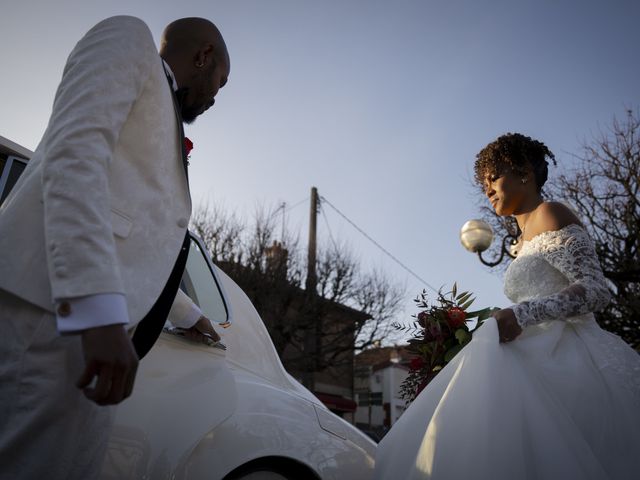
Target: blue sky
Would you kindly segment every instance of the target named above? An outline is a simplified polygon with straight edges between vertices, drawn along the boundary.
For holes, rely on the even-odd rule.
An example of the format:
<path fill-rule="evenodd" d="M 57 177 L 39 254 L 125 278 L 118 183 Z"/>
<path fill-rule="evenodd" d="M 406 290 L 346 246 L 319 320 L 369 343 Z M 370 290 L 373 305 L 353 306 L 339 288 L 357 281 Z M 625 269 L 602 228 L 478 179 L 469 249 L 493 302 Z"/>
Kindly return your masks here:
<path fill-rule="evenodd" d="M 232 62 L 231 75 L 214 108 L 186 130 L 195 145 L 191 158 L 192 193 L 195 205 L 207 199 L 249 216 L 257 205 L 293 204 L 308 197 L 311 185 L 386 248 L 435 287 L 456 282 L 478 294 L 478 306 L 507 306 L 499 275 L 492 273 L 461 247 L 457 236 L 463 222 L 478 215 L 478 199 L 469 183 L 475 154 L 486 144 L 507 131 L 518 131 L 546 142 L 562 166 L 570 164 L 583 139 L 607 125 L 614 115 L 623 116 L 626 107 L 640 106 L 638 46 L 640 42 L 640 3 L 629 0 L 593 1 L 566 0 L 316 1 L 299 0 L 157 1 L 2 0 L 0 60 L 2 66 L 0 134 L 31 149 L 35 148 L 46 124 L 66 56 L 83 33 L 103 17 L 119 14 L 135 15 L 147 22 L 157 41 L 166 23 L 183 16 L 207 16 L 219 26 L 228 43 Z M 351 245 L 366 266 L 381 266 L 393 277 L 408 284 L 407 313 L 411 313 L 411 298 L 423 287 L 396 266 L 328 207 L 327 216 L 333 233 Z M 289 224 L 306 236 L 308 205 L 289 210 Z M 329 241 L 324 220 L 319 221 L 321 241 Z"/>

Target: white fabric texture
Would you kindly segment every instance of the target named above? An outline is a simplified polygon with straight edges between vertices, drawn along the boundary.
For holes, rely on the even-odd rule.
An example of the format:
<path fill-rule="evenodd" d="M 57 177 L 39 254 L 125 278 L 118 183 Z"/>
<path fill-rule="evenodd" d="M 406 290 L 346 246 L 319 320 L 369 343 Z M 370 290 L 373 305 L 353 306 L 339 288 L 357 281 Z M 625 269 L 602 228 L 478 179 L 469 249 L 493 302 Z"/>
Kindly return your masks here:
<path fill-rule="evenodd" d="M 107 293 L 87 296 L 78 298 L 61 300 L 70 302 L 71 312 L 68 316 L 62 317 L 56 313 L 57 330 L 62 334 L 78 333 L 86 329 L 116 324 L 129 324 L 129 318 L 126 305 L 126 297 L 122 294 L 112 294 Z M 179 318 L 174 311 L 181 306 L 175 303 L 172 307 L 174 325 L 184 328 L 191 328 L 201 316 L 201 311 L 195 304 L 191 304 L 188 312 L 181 312 L 185 317 Z M 172 87 L 174 91 L 178 88 L 174 73 L 166 61 L 162 60 L 164 68 L 172 83 Z"/>
<path fill-rule="evenodd" d="M 99 294 L 67 300 L 70 306 L 70 315 L 62 316 L 56 313 L 57 330 L 62 334 L 68 334 L 79 333 L 86 329 L 116 324 L 128 324 L 129 320 L 125 296 L 120 294 Z M 179 289 L 168 315 L 168 320 L 172 325 L 182 328 L 192 328 L 202 315 L 201 311 L 183 291 Z"/>
<path fill-rule="evenodd" d="M 75 384 L 85 367 L 80 335 L 60 336 L 57 331 L 54 316 L 48 312 L 0 290 L 0 336 L 4 341 L 0 342 L 0 444 L 0 480 L 35 479 L 60 480 L 91 480 L 97 477 L 110 433 L 113 407 L 99 406 L 88 400 Z"/>
<path fill-rule="evenodd" d="M 175 299 L 168 315 L 168 320 L 173 326 L 183 328 L 190 328 L 194 326 L 202 314 L 200 308 L 191 300 L 189 296 L 180 289 L 179 288 Z"/>
<path fill-rule="evenodd" d="M 640 392 L 637 381 L 640 377 L 640 357 L 619 338 L 599 328 L 591 313 L 583 313 L 595 305 L 602 306 L 604 294 L 600 293 L 601 274 L 595 258 L 587 258 L 593 247 L 585 245 L 589 237 L 576 225 L 560 231 L 545 233 L 529 242 L 507 270 L 505 290 L 518 309 L 523 302 L 535 306 L 520 316 L 527 319 L 523 333 L 513 342 L 500 344 L 495 319 L 487 320 L 470 342 L 423 391 L 386 435 L 378 447 L 375 479 L 421 479 L 454 480 L 466 478 L 500 480 L 612 480 L 637 478 L 637 460 L 640 456 Z M 572 302 L 579 297 L 590 306 L 577 308 Z M 564 297 L 571 305 L 560 305 Z"/>
<path fill-rule="evenodd" d="M 129 318 L 127 310 L 125 295 L 120 294 L 98 294 L 89 296 L 71 299 L 66 300 L 70 306 L 70 313 L 65 316 L 61 316 L 56 311 L 56 320 L 58 332 L 62 334 L 68 334 L 79 333 L 86 329 L 99 327 L 116 324 L 129 324 Z"/>
<path fill-rule="evenodd" d="M 183 241 L 191 210 L 191 204 L 182 156 L 183 146 L 171 91 L 164 68 L 148 28 L 140 19 L 121 16 L 107 19 L 97 24 L 80 40 L 69 56 L 54 102 L 51 118 L 43 137 L 22 175 L 0 209 L 0 251 L 12 253 L 0 256 L 0 288 L 54 314 L 55 301 L 99 294 L 125 294 L 131 328 L 146 314 L 159 296 L 172 269 Z"/>
<path fill-rule="evenodd" d="M 547 288 L 557 288 L 565 281 L 556 275 L 542 276 L 536 275 L 540 270 L 534 268 L 530 273 L 526 273 L 532 265 L 536 265 L 540 256 L 572 283 L 554 294 L 524 301 L 512 307 L 521 328 L 548 320 L 563 319 L 599 310 L 605 307 L 611 298 L 592 243 L 585 230 L 581 226 L 573 224 L 557 231 L 544 232 L 524 244 L 518 256 L 523 260 L 511 266 L 505 289 L 510 296 L 517 296 L 519 291 L 540 292 L 531 288 L 532 281 L 537 283 L 557 278 L 560 283 L 550 282 Z"/>
<path fill-rule="evenodd" d="M 59 336 L 54 315 L 55 301 L 105 294 L 125 295 L 131 328 L 147 313 L 161 293 L 182 245 L 192 206 L 182 159 L 182 145 L 171 89 L 148 27 L 139 19 L 120 15 L 100 22 L 81 39 L 69 56 L 54 102 L 51 118 L 41 141 L 23 173 L 0 209 L 0 404 L 0 480 L 21 478 L 88 479 L 97 473 L 110 428 L 110 409 L 89 402 L 75 384 L 85 365 L 80 336 Z"/>

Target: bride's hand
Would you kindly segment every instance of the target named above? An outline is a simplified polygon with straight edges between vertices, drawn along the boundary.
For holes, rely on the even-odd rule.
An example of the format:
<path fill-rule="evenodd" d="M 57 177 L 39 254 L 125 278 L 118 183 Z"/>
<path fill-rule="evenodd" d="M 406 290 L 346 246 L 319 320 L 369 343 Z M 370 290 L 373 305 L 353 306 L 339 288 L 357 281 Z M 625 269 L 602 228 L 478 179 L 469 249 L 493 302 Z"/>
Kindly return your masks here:
<path fill-rule="evenodd" d="M 512 341 L 522 333 L 522 329 L 517 322 L 515 315 L 512 309 L 504 309 L 496 312 L 493 315 L 497 322 L 499 333 L 499 338 L 501 343 L 504 343 Z"/>

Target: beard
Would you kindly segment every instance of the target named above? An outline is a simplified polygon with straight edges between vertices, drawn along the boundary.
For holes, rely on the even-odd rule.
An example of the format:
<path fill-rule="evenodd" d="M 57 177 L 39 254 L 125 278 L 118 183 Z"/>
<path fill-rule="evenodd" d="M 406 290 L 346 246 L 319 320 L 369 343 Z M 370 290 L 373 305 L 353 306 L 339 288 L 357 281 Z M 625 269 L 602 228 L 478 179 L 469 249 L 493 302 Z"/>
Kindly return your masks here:
<path fill-rule="evenodd" d="M 213 99 L 209 102 L 210 95 L 208 95 L 205 86 L 209 84 L 214 75 L 216 68 L 216 62 L 211 62 L 208 68 L 199 71 L 190 81 L 190 86 L 186 86 L 178 89 L 176 93 L 180 107 L 181 113 L 184 123 L 189 124 L 193 123 L 197 117 L 206 111 L 209 107 L 213 105 Z M 190 104 L 188 100 L 189 95 L 194 103 Z"/>
<path fill-rule="evenodd" d="M 178 104 L 183 122 L 187 124 L 193 123 L 197 117 L 201 112 L 201 107 L 196 106 L 188 104 L 186 99 L 191 88 L 188 87 L 183 87 L 178 89 L 175 93 Z"/>

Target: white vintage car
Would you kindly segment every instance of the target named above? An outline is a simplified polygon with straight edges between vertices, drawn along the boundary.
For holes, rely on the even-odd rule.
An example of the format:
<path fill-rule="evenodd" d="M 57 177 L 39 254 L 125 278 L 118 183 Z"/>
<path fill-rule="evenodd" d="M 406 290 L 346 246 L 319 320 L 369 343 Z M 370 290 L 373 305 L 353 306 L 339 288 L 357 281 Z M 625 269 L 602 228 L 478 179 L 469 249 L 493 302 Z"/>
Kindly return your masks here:
<path fill-rule="evenodd" d="M 115 480 L 138 479 L 205 479 L 209 480 L 262 479 L 338 479 L 353 480 L 370 478 L 374 467 L 375 443 L 351 425 L 332 413 L 312 394 L 286 372 L 259 315 L 246 295 L 233 281 L 212 263 L 199 239 L 192 237 L 191 248 L 181 287 L 218 326 L 222 342 L 208 345 L 195 343 L 182 337 L 180 330 L 167 326 L 150 353 L 140 363 L 133 395 L 118 407 L 101 478 Z M 0 154 L 4 154 L 3 170 L 0 174 L 0 191 L 14 182 L 9 180 L 9 168 L 21 170 L 28 159 L 28 151 L 8 142 L 10 148 L 3 150 L 3 140 L 0 136 Z M 12 156 L 18 152 L 22 158 Z"/>

